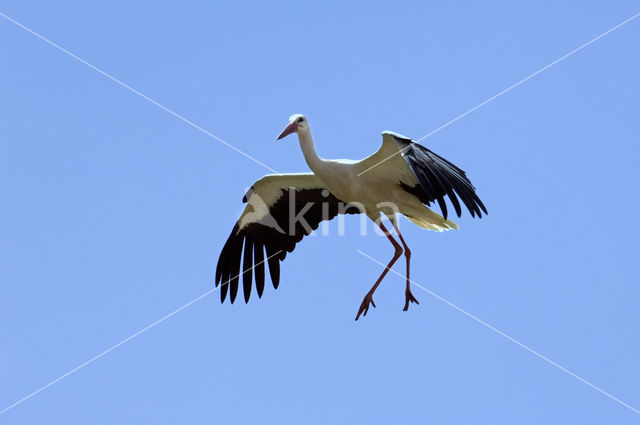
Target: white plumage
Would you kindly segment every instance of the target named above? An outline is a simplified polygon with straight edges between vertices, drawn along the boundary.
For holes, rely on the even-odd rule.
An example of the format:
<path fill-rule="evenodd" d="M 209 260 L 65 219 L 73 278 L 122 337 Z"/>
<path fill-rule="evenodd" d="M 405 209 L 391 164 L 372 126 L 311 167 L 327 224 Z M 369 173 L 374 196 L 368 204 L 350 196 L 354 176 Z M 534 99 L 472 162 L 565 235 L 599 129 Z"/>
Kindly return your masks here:
<path fill-rule="evenodd" d="M 248 203 L 221 252 L 216 272 L 216 286 L 222 284 L 221 301 L 229 291 L 231 303 L 235 300 L 242 274 L 245 302 L 249 300 L 254 274 L 258 297 L 262 295 L 264 288 L 265 262 L 269 264 L 269 270 L 274 287 L 279 285 L 279 264 L 301 239 L 317 227 L 321 221 L 330 220 L 338 214 L 364 213 L 379 226 L 394 246 L 395 254 L 387 267 L 364 298 L 356 317 L 367 313 L 370 304 L 375 307 L 372 296 L 389 269 L 404 252 L 407 260 L 407 277 L 405 311 L 411 302 L 417 303 L 410 290 L 409 277 L 411 253 L 396 225 L 396 214 L 401 213 L 414 223 L 424 228 L 437 231 L 456 229 L 458 225 L 447 219 L 447 208 L 444 197 L 448 197 L 458 216 L 461 215 L 460 199 L 473 216 L 481 217 L 486 210 L 465 173 L 453 164 L 420 145 L 397 133 L 386 131 L 382 133 L 383 143 L 377 152 L 360 161 L 342 160 L 324 160 L 316 154 L 307 118 L 296 113 L 278 139 L 297 132 L 303 156 L 313 173 L 267 175 L 255 182 L 243 200 Z M 381 214 L 390 220 L 403 246 L 396 241 L 381 221 Z M 437 201 L 443 215 L 437 214 L 427 206 Z"/>

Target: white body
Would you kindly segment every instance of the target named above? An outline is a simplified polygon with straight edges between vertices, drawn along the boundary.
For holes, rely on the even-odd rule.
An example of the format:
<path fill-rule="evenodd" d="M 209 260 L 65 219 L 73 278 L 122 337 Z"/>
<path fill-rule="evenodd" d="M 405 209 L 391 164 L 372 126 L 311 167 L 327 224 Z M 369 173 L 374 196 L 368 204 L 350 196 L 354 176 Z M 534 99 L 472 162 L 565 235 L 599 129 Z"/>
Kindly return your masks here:
<path fill-rule="evenodd" d="M 385 214 L 390 220 L 395 221 L 395 214 L 391 206 L 397 207 L 397 212 L 404 214 L 413 222 L 424 228 L 439 231 L 457 228 L 456 224 L 429 209 L 417 197 L 403 189 L 398 183 L 402 182 L 410 186 L 415 186 L 418 182 L 399 152 L 402 148 L 390 132 L 383 132 L 383 143 L 380 149 L 370 156 L 360 161 L 324 160 L 317 155 L 307 121 L 298 128 L 298 137 L 305 160 L 313 172 L 332 193 L 346 203 L 354 203 L 363 205 L 369 218 L 375 221 L 379 219 L 381 213 Z"/>

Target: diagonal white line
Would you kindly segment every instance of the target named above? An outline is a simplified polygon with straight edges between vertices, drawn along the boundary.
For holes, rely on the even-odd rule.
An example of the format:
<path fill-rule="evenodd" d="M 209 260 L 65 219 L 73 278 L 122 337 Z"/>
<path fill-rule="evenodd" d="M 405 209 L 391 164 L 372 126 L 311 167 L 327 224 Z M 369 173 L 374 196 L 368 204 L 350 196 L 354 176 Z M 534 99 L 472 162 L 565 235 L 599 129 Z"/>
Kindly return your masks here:
<path fill-rule="evenodd" d="M 53 42 L 31 29 L 1 12 L 0 16 L 11 22 L 35 36 L 52 46 L 68 55 L 125 88 L 163 110 L 196 129 L 230 148 L 242 155 L 274 173 L 279 173 L 272 168 L 224 140 L 208 131 L 186 118 L 169 108 L 163 105 L 132 87 L 79 57 Z"/>
<path fill-rule="evenodd" d="M 487 104 L 525 82 L 546 70 L 579 51 L 612 32 L 631 21 L 640 16 L 640 12 L 636 14 L 582 45 L 552 62 L 526 77 L 508 87 L 497 94 L 487 99 L 479 104 L 456 117 L 422 137 L 416 140 L 417 143 L 427 138 L 452 124 L 462 118 Z M 369 171 L 398 154 L 400 154 L 410 146 L 408 146 L 382 160 L 358 174 L 359 176 Z"/>
<path fill-rule="evenodd" d="M 217 287 L 211 289 L 168 314 L 159 319 L 128 337 L 104 351 L 50 382 L 3 409 L 0 411 L 0 415 L 15 407 L 58 382 L 86 366 L 133 339 L 166 320 L 195 303 L 221 288 L 232 280 L 239 277 L 241 273 L 232 278 L 230 277 L 227 281 L 222 283 Z M 252 270 L 259 265 L 264 263 L 274 256 L 279 255 L 282 249 L 258 263 L 247 270 Z"/>
<path fill-rule="evenodd" d="M 423 286 L 409 279 L 410 283 L 416 286 L 439 300 L 443 302 L 472 319 L 509 340 L 550 364 L 570 375 L 599 392 L 604 395 L 636 413 L 640 415 L 640 410 L 633 407 L 616 397 L 581 377 L 522 343 L 491 325 L 468 312 Z M 357 252 L 381 266 L 387 268 L 385 264 L 379 261 L 358 249 Z M 388 270 L 404 279 L 408 279 L 404 275 L 392 269 Z"/>

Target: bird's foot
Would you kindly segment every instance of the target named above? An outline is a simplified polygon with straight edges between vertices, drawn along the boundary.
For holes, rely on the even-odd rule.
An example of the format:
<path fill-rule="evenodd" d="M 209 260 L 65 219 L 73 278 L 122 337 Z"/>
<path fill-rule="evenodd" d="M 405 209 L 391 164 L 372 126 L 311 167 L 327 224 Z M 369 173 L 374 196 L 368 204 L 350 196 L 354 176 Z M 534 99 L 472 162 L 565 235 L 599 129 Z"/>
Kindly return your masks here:
<path fill-rule="evenodd" d="M 405 300 L 405 305 L 403 309 L 403 311 L 407 311 L 409 307 L 410 302 L 414 303 L 419 304 L 419 301 L 414 297 L 409 288 L 407 288 L 405 292 L 406 302 Z"/>
<path fill-rule="evenodd" d="M 361 314 L 365 317 L 369 309 L 369 305 L 371 305 L 375 308 L 376 306 L 372 298 L 373 293 L 367 293 L 364 298 L 361 304 L 356 317 L 355 320 L 357 321 Z"/>

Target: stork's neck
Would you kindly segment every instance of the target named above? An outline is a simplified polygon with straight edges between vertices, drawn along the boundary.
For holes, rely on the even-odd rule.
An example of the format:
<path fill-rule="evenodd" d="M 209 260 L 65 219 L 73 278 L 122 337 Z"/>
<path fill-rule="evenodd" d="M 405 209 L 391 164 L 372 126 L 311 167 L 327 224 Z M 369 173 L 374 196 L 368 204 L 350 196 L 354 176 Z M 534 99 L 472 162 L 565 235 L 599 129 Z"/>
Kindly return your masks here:
<path fill-rule="evenodd" d="M 299 132 L 298 137 L 301 149 L 307 163 L 313 172 L 317 174 L 324 162 L 324 160 L 318 156 L 315 150 L 314 145 L 313 139 L 309 131 Z"/>

